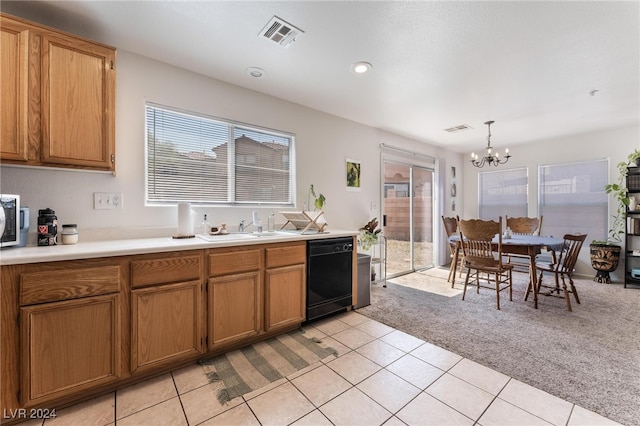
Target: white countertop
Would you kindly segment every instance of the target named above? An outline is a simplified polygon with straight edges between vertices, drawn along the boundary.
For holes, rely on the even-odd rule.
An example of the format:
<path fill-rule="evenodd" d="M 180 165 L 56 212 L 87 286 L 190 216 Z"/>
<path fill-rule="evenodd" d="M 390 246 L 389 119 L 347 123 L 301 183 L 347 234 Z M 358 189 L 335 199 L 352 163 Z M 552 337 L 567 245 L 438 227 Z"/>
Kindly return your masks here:
<path fill-rule="evenodd" d="M 70 260 L 153 253 L 168 252 L 173 251 L 263 244 L 351 236 L 357 236 L 359 231 L 331 230 L 325 233 L 302 234 L 287 232 L 265 233 L 259 236 L 255 234 L 232 234 L 218 237 L 214 236 L 202 238 L 197 236 L 193 238 L 177 239 L 170 237 L 110 240 L 83 242 L 71 245 L 12 247 L 3 248 L 0 252 L 0 265 L 6 265 Z"/>

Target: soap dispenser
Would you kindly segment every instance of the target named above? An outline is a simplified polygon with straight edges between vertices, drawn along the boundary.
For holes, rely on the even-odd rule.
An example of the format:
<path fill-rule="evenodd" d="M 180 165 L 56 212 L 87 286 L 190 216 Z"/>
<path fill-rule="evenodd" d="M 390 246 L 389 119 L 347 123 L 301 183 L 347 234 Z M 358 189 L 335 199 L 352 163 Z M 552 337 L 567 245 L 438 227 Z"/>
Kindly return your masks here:
<path fill-rule="evenodd" d="M 205 235 L 208 235 L 211 229 L 210 223 L 209 222 L 207 218 L 207 214 L 204 214 L 204 218 L 202 223 L 201 224 L 202 233 Z"/>

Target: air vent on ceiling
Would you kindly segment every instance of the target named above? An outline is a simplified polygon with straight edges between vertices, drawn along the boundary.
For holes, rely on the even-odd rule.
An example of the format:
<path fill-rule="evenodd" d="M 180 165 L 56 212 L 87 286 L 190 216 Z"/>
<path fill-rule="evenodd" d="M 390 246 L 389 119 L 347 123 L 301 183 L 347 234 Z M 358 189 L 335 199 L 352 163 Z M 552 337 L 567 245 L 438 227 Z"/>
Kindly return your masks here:
<path fill-rule="evenodd" d="M 460 125 L 444 129 L 446 132 L 453 133 L 467 130 L 472 129 L 469 125 L 463 124 L 461 125 Z"/>
<path fill-rule="evenodd" d="M 278 17 L 274 16 L 262 30 L 259 35 L 259 36 L 270 40 L 284 47 L 288 47 L 291 43 L 295 41 L 297 36 L 304 33 L 301 29 L 297 28 Z"/>

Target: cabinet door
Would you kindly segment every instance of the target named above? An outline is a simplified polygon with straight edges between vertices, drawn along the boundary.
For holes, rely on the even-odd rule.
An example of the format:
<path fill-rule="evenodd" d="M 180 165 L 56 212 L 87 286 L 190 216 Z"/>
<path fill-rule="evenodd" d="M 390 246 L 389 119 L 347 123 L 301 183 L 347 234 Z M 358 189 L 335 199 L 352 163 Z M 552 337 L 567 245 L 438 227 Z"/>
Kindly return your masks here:
<path fill-rule="evenodd" d="M 214 347 L 233 343 L 259 333 L 262 326 L 261 319 L 262 311 L 260 302 L 262 298 L 261 291 L 261 274 L 258 270 L 245 273 L 209 278 L 208 313 L 209 329 L 209 349 Z"/>
<path fill-rule="evenodd" d="M 202 297 L 202 287 L 199 280 L 189 282 L 149 287 L 131 291 L 132 317 L 132 364 L 131 368 L 132 372 L 140 372 L 159 365 L 171 363 L 181 359 L 196 358 L 202 351 L 203 344 Z"/>
<path fill-rule="evenodd" d="M 42 107 L 42 162 L 100 169 L 115 170 L 114 141 L 115 54 L 114 49 L 57 34 L 45 33 L 42 37 L 42 80 L 41 85 Z"/>
<path fill-rule="evenodd" d="M 2 56 L 0 63 L 0 88 L 2 95 L 0 99 L 0 157 L 4 160 L 13 160 L 26 161 L 28 145 L 27 116 L 28 93 L 29 57 L 29 46 L 30 32 L 26 26 L 5 17 L 0 17 L 0 49 Z"/>
<path fill-rule="evenodd" d="M 120 376 L 120 357 L 121 351 L 119 294 L 112 294 L 102 296 L 30 306 L 21 308 L 22 400 L 26 406 L 38 404 L 100 385 L 116 381 Z"/>
<path fill-rule="evenodd" d="M 306 274 L 304 265 L 295 265 L 291 266 L 271 269 L 266 270 L 265 289 L 265 315 L 266 323 L 265 328 L 267 332 L 272 329 L 302 322 L 305 318 L 305 278 Z"/>

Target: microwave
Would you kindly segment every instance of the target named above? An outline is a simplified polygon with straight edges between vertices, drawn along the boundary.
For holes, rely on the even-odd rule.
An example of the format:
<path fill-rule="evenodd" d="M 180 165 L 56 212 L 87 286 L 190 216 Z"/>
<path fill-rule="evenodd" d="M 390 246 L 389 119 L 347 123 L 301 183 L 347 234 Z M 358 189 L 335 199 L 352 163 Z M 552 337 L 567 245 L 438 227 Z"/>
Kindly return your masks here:
<path fill-rule="evenodd" d="M 0 247 L 16 246 L 20 245 L 21 239 L 20 233 L 21 223 L 20 200 L 20 195 L 0 194 Z"/>

